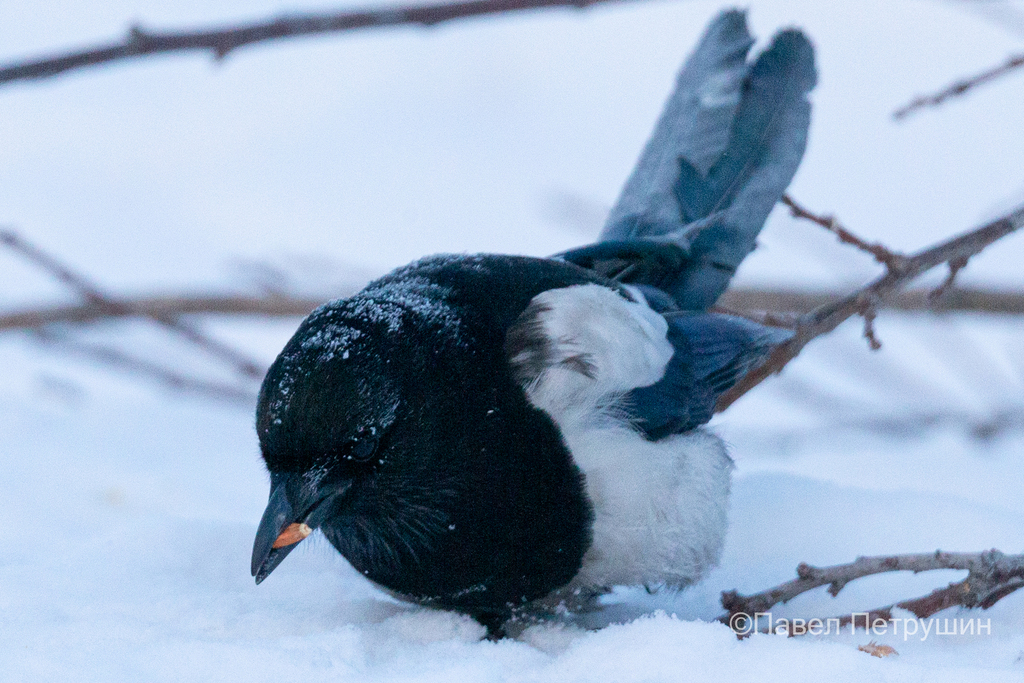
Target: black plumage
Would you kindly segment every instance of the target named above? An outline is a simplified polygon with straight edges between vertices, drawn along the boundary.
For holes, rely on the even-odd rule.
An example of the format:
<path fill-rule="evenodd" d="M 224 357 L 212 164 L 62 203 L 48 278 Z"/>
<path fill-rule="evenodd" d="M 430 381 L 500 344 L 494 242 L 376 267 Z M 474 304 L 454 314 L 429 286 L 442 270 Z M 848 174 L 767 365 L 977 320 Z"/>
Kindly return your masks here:
<path fill-rule="evenodd" d="M 539 291 L 601 280 L 576 266 L 552 260 L 499 256 L 429 258 L 381 278 L 354 297 L 321 307 L 303 323 L 266 376 L 260 396 L 257 427 L 268 468 L 288 481 L 300 506 L 315 507 L 320 530 L 354 567 L 376 582 L 415 600 L 486 617 L 542 596 L 567 582 L 578 569 L 589 542 L 590 505 L 583 495 L 581 476 L 550 417 L 528 403 L 506 360 L 506 333 Z M 348 453 L 371 430 L 378 441 L 372 457 L 358 460 Z"/>
<path fill-rule="evenodd" d="M 745 61 L 751 42 L 742 12 L 730 11 L 716 18 L 681 73 L 675 91 L 599 242 L 549 259 L 494 255 L 431 257 L 398 269 L 351 297 L 321 306 L 306 319 L 272 365 L 261 387 L 256 421 L 260 447 L 271 477 L 271 494 L 253 546 L 252 573 L 261 582 L 311 529 L 318 529 L 349 562 L 372 581 L 410 600 L 471 614 L 496 635 L 509 617 L 572 594 L 603 590 L 616 576 L 686 585 L 715 563 L 721 548 L 730 461 L 720 440 L 699 430 L 711 417 L 716 399 L 790 334 L 726 315 L 708 313 L 794 174 L 806 141 L 809 107 L 805 95 L 814 83 L 813 51 L 800 32 L 784 31 L 755 62 Z M 303 534 L 285 533 L 300 524 Z"/>

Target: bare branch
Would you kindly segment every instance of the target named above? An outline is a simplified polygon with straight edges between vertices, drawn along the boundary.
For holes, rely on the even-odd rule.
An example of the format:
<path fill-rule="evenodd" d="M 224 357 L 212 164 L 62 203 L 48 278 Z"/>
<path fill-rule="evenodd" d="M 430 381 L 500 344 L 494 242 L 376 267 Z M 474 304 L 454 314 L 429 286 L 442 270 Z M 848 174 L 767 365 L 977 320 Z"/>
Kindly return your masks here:
<path fill-rule="evenodd" d="M 861 304 L 859 312 L 864 320 L 864 324 L 863 337 L 868 341 L 869 347 L 872 351 L 881 350 L 882 343 L 878 340 L 874 326 L 874 322 L 877 315 L 877 302 L 866 298 Z"/>
<path fill-rule="evenodd" d="M 620 2 L 625 0 L 464 0 L 459 2 L 426 5 L 396 6 L 360 10 L 286 15 L 255 22 L 226 27 L 189 30 L 150 31 L 137 25 L 131 27 L 124 40 L 88 49 L 74 50 L 53 56 L 0 66 L 0 85 L 20 80 L 48 78 L 72 70 L 156 54 L 191 51 L 209 53 L 216 59 L 221 59 L 238 48 L 256 43 L 293 37 L 333 33 L 368 28 L 401 25 L 431 26 L 451 20 L 484 15 L 554 7 L 585 8 L 599 3 Z"/>
<path fill-rule="evenodd" d="M 900 269 L 906 257 L 878 243 L 871 244 L 860 238 L 841 225 L 834 216 L 814 214 L 799 204 L 788 194 L 784 194 L 780 202 L 790 208 L 792 217 L 808 220 L 823 227 L 836 235 L 841 242 L 855 247 L 872 255 L 875 260 L 891 269 Z"/>
<path fill-rule="evenodd" d="M 967 266 L 970 257 L 965 257 L 953 259 L 948 263 L 949 269 L 948 275 L 942 284 L 928 294 L 929 301 L 933 302 L 937 301 L 947 294 L 952 288 L 956 278 L 960 271 Z"/>
<path fill-rule="evenodd" d="M 976 312 L 1018 315 L 1024 314 L 1024 292 L 1007 291 L 979 288 L 956 288 L 944 292 L 938 299 L 933 299 L 934 290 L 914 289 L 896 292 L 877 304 L 879 310 L 948 312 Z M 740 288 L 728 289 L 718 301 L 718 307 L 735 311 L 758 311 L 785 315 L 791 313 L 804 313 L 833 302 L 846 295 L 842 292 L 823 290 L 819 291 L 785 288 Z M 783 320 L 781 325 L 765 319 L 760 319 L 764 324 L 786 327 L 792 327 L 796 320 Z M 0 331 L 3 327 L 4 317 L 0 316 Z"/>
<path fill-rule="evenodd" d="M 255 315 L 269 317 L 292 317 L 305 316 L 325 300 L 318 298 L 308 298 L 277 295 L 258 297 L 242 295 L 170 295 L 164 296 L 110 299 L 114 308 L 92 303 L 32 308 L 0 315 L 0 331 L 38 327 L 58 323 L 87 323 L 116 318 L 133 317 L 178 316 L 196 314 Z M 346 296 L 348 292 L 338 295 Z"/>
<path fill-rule="evenodd" d="M 54 276 L 60 281 L 79 292 L 91 305 L 111 316 L 137 314 L 126 303 L 108 296 L 92 283 L 53 257 L 28 242 L 11 230 L 0 230 L 0 242 Z M 210 337 L 193 325 L 172 315 L 153 312 L 145 316 L 173 331 L 214 356 L 231 363 L 241 374 L 252 379 L 261 379 L 264 371 L 260 364 L 231 347 Z"/>
<path fill-rule="evenodd" d="M 920 109 L 931 106 L 939 106 L 949 99 L 960 96 L 978 86 L 996 79 L 1024 66 L 1024 53 L 1010 56 L 1003 64 L 970 77 L 958 80 L 937 93 L 917 97 L 907 104 L 894 111 L 892 115 L 895 120 L 901 120 Z"/>
<path fill-rule="evenodd" d="M 147 377 L 156 381 L 175 391 L 195 394 L 239 404 L 248 407 L 255 405 L 257 395 L 251 390 L 228 384 L 220 383 L 184 374 L 178 371 L 129 354 L 117 348 L 91 344 L 71 339 L 65 335 L 59 335 L 48 329 L 33 330 L 35 336 L 41 341 L 60 349 L 126 372 L 135 376 Z"/>
<path fill-rule="evenodd" d="M 721 301 L 711 308 L 711 312 L 731 315 L 747 319 L 760 324 L 772 327 L 795 330 L 800 317 L 796 313 L 781 311 L 772 311 L 761 308 L 754 308 L 746 311 L 741 308 L 732 308 L 722 305 Z M 766 301 L 770 300 L 771 291 L 767 293 Z"/>
<path fill-rule="evenodd" d="M 1024 226 L 1024 205 L 1006 216 L 987 225 L 905 258 L 898 270 L 891 269 L 868 286 L 834 303 L 822 306 L 803 316 L 799 321 L 796 332 L 790 340 L 778 346 L 763 364 L 753 369 L 719 399 L 715 410 L 720 413 L 741 396 L 770 376 L 782 370 L 812 339 L 832 331 L 850 317 L 863 312 L 865 306 L 877 301 L 883 301 L 921 274 L 938 265 L 971 257 L 994 242 Z"/>
<path fill-rule="evenodd" d="M 271 318 L 286 317 L 303 317 L 329 297 L 307 297 L 272 294 L 268 296 L 180 294 L 111 299 L 116 308 L 91 303 L 34 307 L 0 314 L 0 332 L 33 328 L 54 324 L 82 324 L 117 318 L 198 315 L 245 315 Z M 841 299 L 846 293 L 839 291 L 810 291 L 799 289 L 775 288 L 741 288 L 729 289 L 720 299 L 714 310 L 744 317 L 766 325 L 794 329 L 801 314 Z M 946 312 L 978 312 L 1024 315 L 1024 292 L 1008 292 L 986 289 L 957 288 L 946 292 L 936 301 L 932 300 L 933 291 L 921 289 L 897 292 L 877 305 L 879 310 Z M 348 297 L 358 285 L 333 293 L 332 298 Z"/>
<path fill-rule="evenodd" d="M 0 242 L 49 273 L 62 283 L 77 291 L 90 302 L 99 306 L 108 305 L 108 300 L 101 291 L 83 277 L 75 273 L 54 258 L 28 242 L 10 229 L 2 229 L 0 233 Z"/>
<path fill-rule="evenodd" d="M 851 581 L 876 574 L 901 571 L 919 572 L 944 569 L 968 570 L 967 578 L 922 597 L 903 601 L 867 612 L 872 623 L 875 618 L 891 620 L 894 607 L 910 611 L 918 618 L 926 618 L 946 608 L 956 606 L 987 609 L 1004 597 L 1024 586 L 1024 555 L 1006 555 L 994 549 L 977 553 L 947 553 L 939 551 L 932 553 L 867 557 L 861 557 L 852 563 L 820 568 L 801 563 L 797 568 L 798 578 L 762 592 L 745 597 L 734 591 L 722 592 L 721 602 L 726 612 L 719 621 L 734 624 L 736 615 L 753 615 L 767 611 L 777 604 L 785 603 L 801 594 L 822 586 L 829 586 L 828 591 L 834 598 Z M 840 617 L 841 625 L 853 623 L 853 614 Z"/>

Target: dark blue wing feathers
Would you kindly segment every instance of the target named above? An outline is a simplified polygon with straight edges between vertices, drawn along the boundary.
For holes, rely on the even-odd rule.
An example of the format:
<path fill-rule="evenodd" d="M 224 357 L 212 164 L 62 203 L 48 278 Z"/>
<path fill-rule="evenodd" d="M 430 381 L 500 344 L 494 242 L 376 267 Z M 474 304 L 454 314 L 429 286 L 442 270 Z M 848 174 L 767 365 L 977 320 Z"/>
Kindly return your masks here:
<path fill-rule="evenodd" d="M 666 314 L 669 325 L 668 339 L 673 345 L 675 352 L 667 367 L 663 378 L 653 385 L 633 390 L 625 397 L 624 406 L 636 425 L 648 438 L 655 440 L 670 434 L 691 430 L 710 420 L 719 397 L 736 383 L 750 369 L 765 359 L 777 345 L 793 336 L 790 331 L 767 327 L 735 316 L 706 313 L 678 312 Z"/>

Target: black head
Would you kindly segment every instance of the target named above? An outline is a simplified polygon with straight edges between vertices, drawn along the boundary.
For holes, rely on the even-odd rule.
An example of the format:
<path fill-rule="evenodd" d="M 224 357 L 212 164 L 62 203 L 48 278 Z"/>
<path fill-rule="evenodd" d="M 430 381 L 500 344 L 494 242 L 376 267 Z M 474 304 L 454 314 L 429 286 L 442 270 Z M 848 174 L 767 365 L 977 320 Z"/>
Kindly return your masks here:
<path fill-rule="evenodd" d="M 505 257 L 439 257 L 419 262 L 382 278 L 354 297 L 318 308 L 301 326 L 267 374 L 258 403 L 257 424 L 262 453 L 271 475 L 271 495 L 255 541 L 251 572 L 261 582 L 312 529 L 318 529 L 353 566 L 378 584 L 420 601 L 481 615 L 544 595 L 572 578 L 589 543 L 590 507 L 583 494 L 582 480 L 552 420 L 529 404 L 504 355 L 506 331 L 535 294 L 579 269 L 553 262 Z"/>
<path fill-rule="evenodd" d="M 255 541 L 251 571 L 260 583 L 312 529 L 320 528 L 331 542 L 362 571 L 374 575 L 420 549 L 415 546 L 448 528 L 443 499 L 452 495 L 449 477 L 432 456 L 449 439 L 436 431 L 443 408 L 430 398 L 429 386 L 440 380 L 435 356 L 453 357 L 459 343 L 459 319 L 443 300 L 444 293 L 428 287 L 421 291 L 391 291 L 387 297 L 362 295 L 320 307 L 306 319 L 269 370 L 261 389 L 257 411 L 257 427 L 262 454 L 271 476 L 271 495 Z"/>

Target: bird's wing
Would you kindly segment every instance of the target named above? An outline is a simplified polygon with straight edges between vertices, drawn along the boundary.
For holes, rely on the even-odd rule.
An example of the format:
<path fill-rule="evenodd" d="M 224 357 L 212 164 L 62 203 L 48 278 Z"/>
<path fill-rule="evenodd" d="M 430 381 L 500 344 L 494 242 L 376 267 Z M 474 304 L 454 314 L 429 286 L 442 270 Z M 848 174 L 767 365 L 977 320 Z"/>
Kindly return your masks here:
<path fill-rule="evenodd" d="M 597 244 L 561 254 L 562 258 L 623 282 L 653 286 L 667 292 L 683 310 L 706 310 L 713 305 L 746 255 L 754 248 L 757 234 L 794 175 L 806 146 L 811 108 L 806 96 L 816 82 L 813 48 L 805 36 L 797 30 L 782 31 L 751 65 L 745 59 L 752 43 L 743 12 L 732 9 L 715 18 L 681 72 L 674 91 Z"/>
<path fill-rule="evenodd" d="M 536 296 L 507 333 L 505 346 L 510 365 L 532 404 L 546 411 L 559 425 L 588 414 L 595 415 L 614 405 L 615 415 L 632 423 L 650 440 L 694 429 L 710 420 L 718 398 L 792 333 L 729 315 L 663 310 L 658 301 L 645 298 L 649 288 L 631 290 L 632 299 L 601 284 L 585 284 L 548 290 Z"/>
<path fill-rule="evenodd" d="M 793 335 L 790 331 L 767 327 L 733 316 L 719 314 L 681 312 L 667 315 L 669 327 L 667 338 L 673 347 L 674 353 L 661 379 L 652 385 L 632 390 L 624 399 L 624 406 L 635 424 L 649 439 L 656 440 L 667 435 L 691 430 L 710 420 L 719 397 L 756 365 L 763 361 L 775 346 L 789 339 Z"/>

